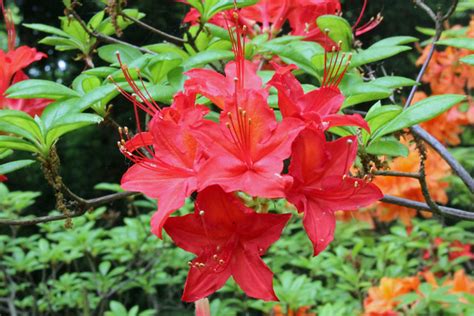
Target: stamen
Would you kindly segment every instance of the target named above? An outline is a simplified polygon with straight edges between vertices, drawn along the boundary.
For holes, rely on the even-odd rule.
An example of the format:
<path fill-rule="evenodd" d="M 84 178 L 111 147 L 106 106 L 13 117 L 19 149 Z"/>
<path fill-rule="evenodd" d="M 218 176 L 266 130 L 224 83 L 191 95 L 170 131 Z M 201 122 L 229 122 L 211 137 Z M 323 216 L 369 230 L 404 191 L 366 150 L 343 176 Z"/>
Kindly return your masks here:
<path fill-rule="evenodd" d="M 352 57 L 352 53 L 340 53 L 342 45 L 342 42 L 340 41 L 337 46 L 333 46 L 331 52 L 331 56 L 329 60 L 329 66 L 327 60 L 327 52 L 325 52 L 324 59 L 324 75 L 321 83 L 321 87 L 336 87 L 339 85 L 348 69 Z"/>

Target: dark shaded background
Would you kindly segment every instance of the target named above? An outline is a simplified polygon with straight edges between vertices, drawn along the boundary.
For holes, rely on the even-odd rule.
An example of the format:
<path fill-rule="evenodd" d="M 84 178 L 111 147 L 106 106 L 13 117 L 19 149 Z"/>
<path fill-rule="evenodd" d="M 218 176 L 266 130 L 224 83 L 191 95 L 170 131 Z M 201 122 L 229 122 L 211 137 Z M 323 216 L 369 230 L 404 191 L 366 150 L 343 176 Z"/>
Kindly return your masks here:
<path fill-rule="evenodd" d="M 115 145 L 118 139 L 118 133 L 109 126 L 86 128 L 65 137 L 57 144 L 62 162 L 62 174 L 66 183 L 81 196 L 88 197 L 100 195 L 101 193 L 93 190 L 93 186 L 100 182 L 111 182 L 118 183 L 122 174 L 126 170 L 128 163 L 118 151 Z M 382 38 L 399 35 L 410 35 L 426 39 L 415 30 L 415 26 L 432 27 L 432 22 L 422 10 L 414 6 L 412 0 L 379 0 L 369 2 L 369 8 L 363 21 L 367 21 L 370 17 L 381 11 L 385 19 L 377 29 L 361 37 L 361 41 L 368 45 Z M 129 0 L 129 7 L 135 7 L 147 14 L 144 21 L 158 28 L 175 35 L 181 35 L 180 22 L 187 9 L 185 5 L 168 0 Z M 39 49 L 48 53 L 49 58 L 37 64 L 30 74 L 53 80 L 59 80 L 66 84 L 70 84 L 73 78 L 81 72 L 84 63 L 74 61 L 75 54 L 54 51 L 52 47 L 39 45 Z M 38 212 L 45 213 L 54 207 L 51 189 L 45 185 L 40 168 L 36 166 L 17 172 L 7 184 L 13 190 L 38 190 L 44 192 L 37 202 Z M 62 0 L 39 1 L 35 0 L 17 0 L 24 23 L 41 23 L 59 26 L 58 16 L 64 15 Z M 414 78 L 417 70 L 413 65 L 418 55 L 415 50 L 392 59 L 384 64 L 387 72 Z M 139 46 L 162 41 L 160 37 L 131 25 L 125 32 L 123 39 Z M 352 23 L 357 19 L 363 0 L 343 0 L 344 16 Z M 122 125 L 135 126 L 126 103 L 115 101 L 116 109 L 114 115 Z M 34 46 L 45 35 L 19 26 L 18 31 L 22 43 Z M 84 5 L 79 11 L 86 21 L 103 6 L 96 0 L 83 0 Z M 426 1 L 430 6 L 444 8 L 452 1 L 444 0 L 442 1 Z M 57 66 L 60 59 L 67 63 L 66 71 L 61 71 Z M 462 22 L 467 22 L 467 15 L 458 19 Z"/>

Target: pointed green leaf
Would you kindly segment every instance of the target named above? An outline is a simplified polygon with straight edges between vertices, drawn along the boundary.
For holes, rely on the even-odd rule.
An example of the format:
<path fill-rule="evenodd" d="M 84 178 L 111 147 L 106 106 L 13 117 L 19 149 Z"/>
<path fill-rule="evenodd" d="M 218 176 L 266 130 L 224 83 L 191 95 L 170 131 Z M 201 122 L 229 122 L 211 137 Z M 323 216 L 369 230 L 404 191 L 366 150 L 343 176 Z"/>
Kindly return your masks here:
<path fill-rule="evenodd" d="M 463 101 L 466 97 L 461 95 L 448 94 L 442 95 L 430 97 L 418 102 L 402 112 L 382 128 L 372 135 L 372 142 L 383 136 L 402 129 L 413 126 L 422 122 L 428 121 L 450 109 L 450 108 Z"/>
<path fill-rule="evenodd" d="M 18 98 L 29 99 L 38 98 L 55 99 L 53 100 L 60 99 L 66 97 L 77 97 L 81 95 L 73 90 L 61 84 L 52 81 L 35 79 L 29 79 L 17 83 L 10 87 L 6 92 L 7 96 L 10 98 Z"/>
<path fill-rule="evenodd" d="M 35 163 L 35 160 L 20 160 L 16 161 L 10 162 L 3 164 L 1 164 L 0 167 L 0 174 L 7 174 L 17 170 L 21 169 L 34 163 Z"/>

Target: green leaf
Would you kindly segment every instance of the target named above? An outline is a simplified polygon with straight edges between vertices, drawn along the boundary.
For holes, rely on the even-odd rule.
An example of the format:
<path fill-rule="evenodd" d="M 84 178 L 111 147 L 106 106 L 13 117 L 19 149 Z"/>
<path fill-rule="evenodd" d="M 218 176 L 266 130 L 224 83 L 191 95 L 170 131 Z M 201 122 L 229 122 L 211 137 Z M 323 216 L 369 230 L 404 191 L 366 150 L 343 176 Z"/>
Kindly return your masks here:
<path fill-rule="evenodd" d="M 399 106 L 393 105 L 382 106 L 380 102 L 378 102 L 373 106 L 371 107 L 365 118 L 371 130 L 371 133 L 374 134 L 378 129 L 382 127 L 388 122 L 398 115 L 403 111 L 403 108 Z M 366 144 L 369 139 L 369 135 L 366 131 L 362 131 L 363 143 Z"/>
<path fill-rule="evenodd" d="M 117 68 L 111 67 L 97 67 L 85 71 L 82 73 L 96 76 L 101 78 L 105 78 L 107 77 L 118 70 Z"/>
<path fill-rule="evenodd" d="M 24 26 L 31 29 L 39 31 L 64 37 L 68 37 L 69 36 L 68 33 L 67 33 L 62 30 L 58 28 L 43 24 L 39 24 L 35 23 L 31 24 L 26 24 L 26 23 L 22 25 Z"/>
<path fill-rule="evenodd" d="M 64 116 L 60 119 L 54 122 L 54 123 L 48 131 L 46 135 L 46 145 L 49 149 L 53 143 L 60 137 L 65 134 L 70 132 L 84 127 L 90 125 L 99 123 L 103 120 L 100 116 L 93 114 L 75 113 L 70 115 Z"/>
<path fill-rule="evenodd" d="M 295 64 L 301 69 L 307 73 L 312 75 L 317 78 L 319 78 L 318 70 L 312 61 L 316 54 L 317 55 L 324 54 L 324 48 L 320 45 L 314 42 L 294 41 L 285 44 L 275 43 L 275 41 L 271 41 L 261 46 L 265 49 L 279 56 L 285 63 L 290 64 Z"/>
<path fill-rule="evenodd" d="M 322 32 L 329 31 L 329 36 L 335 43 L 342 42 L 342 51 L 349 51 L 352 46 L 353 36 L 352 29 L 349 23 L 343 18 L 339 16 L 335 15 L 324 15 L 317 18 L 316 22 L 318 26 Z"/>
<path fill-rule="evenodd" d="M 374 141 L 382 136 L 427 121 L 441 114 L 462 101 L 467 97 L 461 95 L 445 94 L 447 95 L 434 96 L 421 100 L 423 101 L 418 102 L 402 112 L 382 128 L 372 135 L 372 141 Z"/>
<path fill-rule="evenodd" d="M 231 60 L 234 56 L 233 52 L 229 51 L 219 50 L 209 50 L 198 53 L 191 57 L 181 65 L 186 69 L 190 69 L 198 67 L 203 66 L 212 62 L 223 60 Z"/>
<path fill-rule="evenodd" d="M 384 77 L 381 77 L 371 81 L 372 84 L 391 89 L 396 89 L 396 88 L 413 86 L 417 84 L 416 81 L 408 78 L 397 76 L 388 76 Z"/>
<path fill-rule="evenodd" d="M 419 39 L 415 37 L 409 36 L 393 36 L 395 37 L 391 37 L 385 38 L 371 45 L 371 47 L 379 47 L 396 46 L 408 44 L 410 43 L 419 41 Z"/>
<path fill-rule="evenodd" d="M 110 64 L 114 64 L 118 63 L 117 54 L 119 52 L 121 60 L 125 64 L 129 64 L 139 58 L 143 55 L 138 49 L 125 45 L 121 44 L 111 44 L 103 46 L 98 49 L 98 53 L 99 57 Z"/>
<path fill-rule="evenodd" d="M 59 99 L 66 97 L 77 97 L 81 95 L 79 93 L 61 84 L 51 81 L 35 79 L 29 79 L 17 83 L 10 87 L 6 92 L 9 98 L 30 99 L 36 98 Z"/>
<path fill-rule="evenodd" d="M 405 46 L 389 46 L 381 47 L 377 46 L 375 47 L 371 47 L 365 50 L 363 50 L 353 55 L 350 67 L 351 68 L 359 67 L 363 65 L 383 60 L 409 50 L 411 49 L 411 47 Z"/>
<path fill-rule="evenodd" d="M 17 170 L 21 169 L 34 163 L 35 163 L 35 160 L 17 160 L 19 161 L 15 161 L 3 164 L 0 165 L 0 174 L 7 174 Z"/>
<path fill-rule="evenodd" d="M 85 110 L 97 102 L 105 100 L 109 100 L 119 94 L 115 85 L 113 84 L 107 84 L 96 88 L 90 91 L 80 98 L 77 104 L 79 111 L 83 111 Z"/>
<path fill-rule="evenodd" d="M 216 14 L 223 11 L 230 9 L 234 7 L 234 0 L 209 0 L 204 3 L 204 11 L 202 14 L 202 22 L 206 22 Z M 236 3 L 238 8 L 249 6 L 256 4 L 259 0 L 237 0 Z"/>
<path fill-rule="evenodd" d="M 113 23 L 110 17 L 102 21 L 96 29 L 96 31 L 106 35 L 113 35 L 116 30 Z M 129 26 L 134 23 L 128 19 L 124 19 L 120 14 L 116 19 L 116 24 L 120 30 L 124 30 Z M 143 18 L 146 14 L 142 13 L 135 9 L 126 9 L 121 11 L 129 16 L 139 20 Z"/>
<path fill-rule="evenodd" d="M 444 39 L 437 42 L 438 45 L 442 45 L 454 47 L 463 49 L 467 49 L 473 51 L 474 51 L 474 39 L 472 38 L 451 38 L 447 39 Z"/>
<path fill-rule="evenodd" d="M 190 57 L 189 56 L 184 50 L 177 46 L 173 44 L 169 43 L 157 43 L 159 44 L 154 44 L 145 46 L 142 48 L 145 48 L 158 54 L 167 53 L 173 53 L 177 54 L 181 56 L 183 60 L 185 60 Z"/>
<path fill-rule="evenodd" d="M 344 108 L 358 104 L 371 101 L 383 99 L 388 97 L 392 94 L 392 90 L 378 85 L 376 85 L 371 82 L 366 82 L 348 79 L 349 81 L 342 86 L 341 85 L 341 90 L 346 97 L 342 107 Z"/>
<path fill-rule="evenodd" d="M 83 48 L 82 44 L 78 42 L 78 41 L 71 38 L 67 38 L 55 36 L 48 36 L 39 41 L 40 44 L 55 46 L 56 50 L 61 51 L 66 51 L 78 49 L 80 50 Z"/>
<path fill-rule="evenodd" d="M 460 61 L 469 65 L 474 66 L 474 54 L 472 54 L 467 56 L 466 56 L 460 59 Z"/>
<path fill-rule="evenodd" d="M 95 14 L 89 21 L 87 25 L 89 25 L 87 26 L 93 30 L 94 30 L 99 27 L 100 23 L 103 21 L 105 13 L 104 10 L 102 10 Z"/>
<path fill-rule="evenodd" d="M 31 144 L 31 143 L 24 140 L 23 139 L 11 136 L 6 136 L 0 135 L 0 148 L 6 148 L 14 150 L 26 151 L 31 152 L 38 152 L 38 148 Z"/>
<path fill-rule="evenodd" d="M 21 132 L 17 134 L 25 137 L 32 141 L 42 140 L 42 133 L 40 128 L 35 120 L 27 114 L 25 112 L 13 110 L 0 110 L 0 123 L 6 123 L 1 125 L 0 130 L 14 133 Z"/>
<path fill-rule="evenodd" d="M 409 149 L 394 138 L 383 138 L 373 142 L 366 148 L 366 152 L 370 154 L 377 155 L 386 155 L 395 157 L 400 156 L 407 157 L 409 153 Z"/>

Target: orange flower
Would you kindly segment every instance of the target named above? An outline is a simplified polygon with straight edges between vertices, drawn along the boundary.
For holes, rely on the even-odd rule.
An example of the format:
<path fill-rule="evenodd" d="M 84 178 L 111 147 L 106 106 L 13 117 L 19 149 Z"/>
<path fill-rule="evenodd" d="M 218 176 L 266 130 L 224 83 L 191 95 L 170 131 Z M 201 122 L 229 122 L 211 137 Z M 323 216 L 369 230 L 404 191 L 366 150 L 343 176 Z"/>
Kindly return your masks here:
<path fill-rule="evenodd" d="M 427 149 L 427 158 L 425 165 L 428 187 L 432 197 L 436 201 L 445 204 L 448 200 L 445 190 L 448 186 L 447 182 L 443 181 L 444 177 L 449 174 L 450 169 L 446 162 L 435 152 L 431 149 Z M 384 193 L 417 201 L 425 201 L 418 180 L 413 178 L 399 177 L 380 176 L 375 178 L 374 182 Z M 411 226 L 411 220 L 416 214 L 416 210 L 405 207 L 383 203 L 377 203 L 375 206 L 375 215 L 380 221 L 385 222 L 393 221 L 398 218 L 407 226 Z M 389 165 L 390 170 L 411 173 L 418 173 L 420 160 L 419 154 L 415 147 L 411 144 L 410 149 L 410 153 L 408 157 L 398 157 L 392 160 Z M 425 215 L 430 217 L 430 214 Z"/>
<path fill-rule="evenodd" d="M 452 47 L 448 47 L 443 51 L 435 51 L 428 67 L 422 79 L 423 82 L 430 84 L 431 91 L 433 95 L 448 94 L 448 93 L 459 94 L 465 94 L 474 87 L 474 67 L 460 62 L 458 60 L 474 52 L 464 49 L 459 49 Z M 430 121 L 423 123 L 422 126 L 441 142 L 445 144 L 458 145 L 460 142 L 459 135 L 462 131 L 461 126 L 474 123 L 474 101 L 469 96 L 469 109 L 465 114 L 456 107 Z M 422 55 L 417 61 L 417 65 L 423 64 L 427 57 L 431 47 L 427 46 L 423 51 Z M 474 38 L 474 15 L 466 32 L 466 36 Z M 415 102 L 420 100 L 426 98 L 426 94 L 420 92 L 415 97 Z M 461 27 L 457 26 L 452 29 L 457 29 Z"/>
<path fill-rule="evenodd" d="M 449 278 L 444 281 L 442 285 L 451 287 L 449 291 L 451 293 L 465 293 L 469 294 L 474 295 L 474 279 L 473 279 L 466 275 L 464 270 L 458 270 L 454 275 L 452 279 Z M 434 275 L 431 271 L 427 271 L 422 274 L 426 281 L 428 283 L 436 288 L 440 287 Z M 465 299 L 461 298 L 459 302 L 466 303 L 468 302 Z"/>
<path fill-rule="evenodd" d="M 403 295 L 416 290 L 420 283 L 418 277 L 394 278 L 389 278 L 385 277 L 381 279 L 379 286 L 370 288 L 368 291 L 368 296 L 364 301 L 364 316 L 395 316 L 399 314 L 394 310 L 399 303 L 397 298 Z"/>

